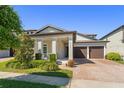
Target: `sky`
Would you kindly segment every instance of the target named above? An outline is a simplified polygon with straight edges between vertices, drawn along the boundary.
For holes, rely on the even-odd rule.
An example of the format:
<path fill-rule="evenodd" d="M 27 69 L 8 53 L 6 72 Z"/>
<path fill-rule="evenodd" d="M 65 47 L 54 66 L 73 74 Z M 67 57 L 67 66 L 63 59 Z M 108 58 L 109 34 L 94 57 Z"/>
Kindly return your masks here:
<path fill-rule="evenodd" d="M 100 38 L 110 32 L 122 25 L 124 24 L 124 6 L 88 6 L 84 5 L 80 6 L 48 6 L 50 5 L 46 6 L 40 5 L 39 6 L 33 5 L 31 6 L 27 5 L 23 6 L 25 5 L 21 6 L 13 6 L 14 10 L 16 11 L 19 16 L 22 23 L 23 28 L 27 30 L 28 29 L 39 29 L 46 25 L 50 25 L 49 24 L 53 25 L 57 27 L 66 29 L 70 31 L 75 31 L 86 34 L 96 34 L 98 35 L 97 38 Z"/>

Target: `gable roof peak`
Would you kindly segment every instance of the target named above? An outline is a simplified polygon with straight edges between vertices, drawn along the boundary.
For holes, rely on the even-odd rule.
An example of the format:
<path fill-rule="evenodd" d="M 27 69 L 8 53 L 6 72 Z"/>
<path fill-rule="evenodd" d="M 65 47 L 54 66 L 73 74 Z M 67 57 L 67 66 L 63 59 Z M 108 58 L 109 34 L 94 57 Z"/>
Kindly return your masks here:
<path fill-rule="evenodd" d="M 70 31 L 56 26 L 54 25 L 49 24 L 47 25 L 46 25 L 39 29 L 37 32 L 38 33 L 45 29 L 49 27 L 59 30 L 63 32 L 67 32 Z"/>

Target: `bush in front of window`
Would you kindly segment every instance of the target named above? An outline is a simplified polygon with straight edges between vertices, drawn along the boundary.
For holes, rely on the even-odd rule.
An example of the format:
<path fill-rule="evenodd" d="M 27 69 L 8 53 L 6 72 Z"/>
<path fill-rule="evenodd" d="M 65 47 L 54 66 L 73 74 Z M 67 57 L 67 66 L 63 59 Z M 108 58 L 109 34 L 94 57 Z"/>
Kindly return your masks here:
<path fill-rule="evenodd" d="M 42 54 L 40 53 L 36 53 L 35 55 L 35 59 L 38 60 L 42 59 Z"/>
<path fill-rule="evenodd" d="M 49 57 L 50 62 L 56 62 L 57 58 L 57 55 L 55 54 L 50 54 Z"/>
<path fill-rule="evenodd" d="M 43 70 L 48 71 L 54 71 L 59 70 L 59 68 L 57 64 L 52 62 L 47 62 L 43 65 L 38 66 Z"/>

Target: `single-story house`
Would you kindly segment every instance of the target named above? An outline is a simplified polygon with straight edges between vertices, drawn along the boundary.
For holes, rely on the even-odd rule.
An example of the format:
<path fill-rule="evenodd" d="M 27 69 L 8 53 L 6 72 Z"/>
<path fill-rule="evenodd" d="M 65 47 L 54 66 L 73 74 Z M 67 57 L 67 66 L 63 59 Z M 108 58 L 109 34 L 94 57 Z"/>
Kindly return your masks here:
<path fill-rule="evenodd" d="M 34 52 L 37 53 L 41 53 L 43 56 L 43 58 L 47 58 L 49 54 L 54 53 L 52 54 L 57 54 L 57 58 L 60 59 L 69 58 L 67 59 L 80 58 L 85 58 L 89 59 L 98 58 L 102 59 L 104 58 L 106 53 L 105 52 L 105 48 L 107 41 L 101 40 L 96 39 L 96 34 L 83 34 L 79 33 L 76 31 L 70 31 L 53 26 L 49 25 L 47 25 L 38 30 L 26 30 L 25 33 L 29 34 L 35 41 Z"/>
<path fill-rule="evenodd" d="M 123 25 L 119 27 L 106 35 L 101 38 L 100 40 L 109 41 L 106 45 L 106 53 L 113 52 L 118 52 L 122 57 L 124 60 L 124 25 Z"/>

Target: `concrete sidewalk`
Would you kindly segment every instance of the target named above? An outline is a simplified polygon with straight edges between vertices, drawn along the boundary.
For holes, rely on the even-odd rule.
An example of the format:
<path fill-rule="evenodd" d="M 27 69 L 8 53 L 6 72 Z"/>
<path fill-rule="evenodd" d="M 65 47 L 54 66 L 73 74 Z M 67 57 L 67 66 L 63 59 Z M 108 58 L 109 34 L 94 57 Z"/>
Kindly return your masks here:
<path fill-rule="evenodd" d="M 71 83 L 70 88 L 124 88 L 124 83 L 114 82 L 106 82 L 102 81 L 90 80 L 76 79 L 72 79 Z"/>
<path fill-rule="evenodd" d="M 12 59 L 14 59 L 14 57 L 8 57 L 6 58 L 0 58 L 0 62 L 8 61 Z"/>
<path fill-rule="evenodd" d="M 24 81 L 32 82 L 39 83 L 43 83 L 53 85 L 60 85 L 61 87 L 61 85 L 65 86 L 68 85 L 70 79 L 68 78 L 55 77 L 47 76 L 35 75 L 29 74 L 19 73 L 5 72 L 0 72 L 0 78 L 3 79 L 15 80 Z"/>

